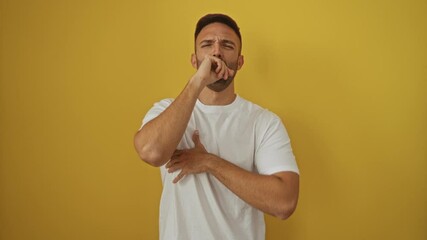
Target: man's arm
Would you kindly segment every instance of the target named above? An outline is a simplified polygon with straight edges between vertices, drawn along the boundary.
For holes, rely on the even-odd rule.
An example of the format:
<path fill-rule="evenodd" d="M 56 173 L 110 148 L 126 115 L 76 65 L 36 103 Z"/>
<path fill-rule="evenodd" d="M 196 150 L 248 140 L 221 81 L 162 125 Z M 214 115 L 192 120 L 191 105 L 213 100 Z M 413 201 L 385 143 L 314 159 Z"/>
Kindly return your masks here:
<path fill-rule="evenodd" d="M 270 175 L 262 175 L 247 171 L 229 162 L 215 156 L 208 165 L 208 172 L 214 175 L 219 180 L 229 189 L 243 200 L 254 207 L 264 212 L 282 219 L 287 219 L 294 211 L 297 204 L 299 188 L 299 175 L 293 172 L 281 172 Z"/>
<path fill-rule="evenodd" d="M 215 57 L 210 56 L 206 56 L 197 71 L 189 81 L 184 89 L 171 105 L 157 117 L 147 123 L 135 134 L 134 141 L 135 148 L 141 159 L 154 166 L 158 167 L 163 165 L 169 160 L 183 136 L 198 96 L 205 86 L 221 78 L 226 78 L 233 75 L 234 71 L 228 68 L 223 61 Z M 214 71 L 211 69 L 213 64 L 217 67 Z"/>
<path fill-rule="evenodd" d="M 181 170 L 177 177 L 173 180 L 175 184 L 185 176 L 189 174 L 195 174 L 205 172 L 209 173 L 213 175 L 235 194 L 243 200 L 254 207 L 264 212 L 282 219 L 286 219 L 292 214 L 296 207 L 298 199 L 299 189 L 299 175 L 292 172 L 281 172 L 271 175 L 263 175 L 247 171 L 215 155 L 208 153 L 200 141 L 197 131 L 193 136 L 193 140 L 195 143 L 195 148 L 186 150 L 176 150 L 171 160 L 166 166 L 170 172 Z"/>

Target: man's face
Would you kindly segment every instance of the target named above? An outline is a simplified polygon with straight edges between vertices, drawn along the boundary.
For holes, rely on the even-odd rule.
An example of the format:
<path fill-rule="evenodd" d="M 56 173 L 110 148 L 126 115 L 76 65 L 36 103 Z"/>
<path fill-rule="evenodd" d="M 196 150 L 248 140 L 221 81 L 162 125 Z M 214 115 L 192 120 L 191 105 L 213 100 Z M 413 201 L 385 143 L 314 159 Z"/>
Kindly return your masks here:
<path fill-rule="evenodd" d="M 192 62 L 194 67 L 198 68 L 206 55 L 214 56 L 224 61 L 229 68 L 235 71 L 235 75 L 226 79 L 220 79 L 213 83 L 208 85 L 208 88 L 216 92 L 220 92 L 227 88 L 232 82 L 237 72 L 243 64 L 243 56 L 240 55 L 241 46 L 240 41 L 237 35 L 231 28 L 224 24 L 220 23 L 213 23 L 204 27 L 200 32 L 196 39 L 195 53 L 192 57 Z"/>

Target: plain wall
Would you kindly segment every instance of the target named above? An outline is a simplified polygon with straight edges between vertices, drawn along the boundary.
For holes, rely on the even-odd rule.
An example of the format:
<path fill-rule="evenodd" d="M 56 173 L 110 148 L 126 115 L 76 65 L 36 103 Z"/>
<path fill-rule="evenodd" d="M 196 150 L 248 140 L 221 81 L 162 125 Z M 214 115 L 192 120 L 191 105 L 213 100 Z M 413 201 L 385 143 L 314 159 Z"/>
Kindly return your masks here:
<path fill-rule="evenodd" d="M 221 12 L 229 14 L 239 23 L 243 37 L 243 53 L 246 63 L 235 79 L 238 94 L 280 115 L 287 128 L 301 172 L 300 200 L 297 210 L 289 220 L 283 221 L 267 216 L 267 239 L 400 239 L 427 240 L 427 2 L 413 0 L 363 1 L 271 1 L 189 1 L 106 1 L 102 0 L 80 1 L 2 0 L 0 14 L 1 39 L 0 88 L 0 240 L 32 239 L 156 239 L 158 235 L 158 210 L 161 187 L 159 170 L 140 161 L 133 147 L 133 135 L 140 126 L 142 118 L 155 101 L 178 95 L 194 71 L 190 63 L 190 56 L 193 51 L 193 33 L 196 21 L 207 12 Z"/>

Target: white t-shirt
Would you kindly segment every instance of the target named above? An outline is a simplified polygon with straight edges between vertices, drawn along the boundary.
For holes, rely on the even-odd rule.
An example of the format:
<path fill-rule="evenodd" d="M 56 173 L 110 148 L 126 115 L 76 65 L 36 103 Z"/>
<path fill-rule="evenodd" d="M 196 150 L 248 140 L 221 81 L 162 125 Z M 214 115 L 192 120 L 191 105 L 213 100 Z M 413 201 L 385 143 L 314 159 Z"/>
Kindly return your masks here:
<path fill-rule="evenodd" d="M 204 105 L 198 99 L 183 137 L 177 148 L 182 149 L 194 148 L 192 137 L 195 130 L 199 130 L 200 140 L 208 152 L 216 155 L 246 170 L 267 175 L 283 171 L 299 172 L 291 147 L 288 135 L 279 117 L 271 112 L 238 96 L 231 104 L 223 106 Z M 160 240 L 204 240 L 231 239 L 258 240 L 265 239 L 265 226 L 263 213 L 246 203 L 229 190 L 212 175 L 205 173 L 195 174 L 186 176 L 176 184 L 171 183 L 180 171 L 169 173 L 162 165 L 161 172 L 163 188 L 160 206 Z M 172 103 L 174 99 L 166 99 L 156 103 L 146 115 L 143 121 L 144 124 L 156 117 Z"/>

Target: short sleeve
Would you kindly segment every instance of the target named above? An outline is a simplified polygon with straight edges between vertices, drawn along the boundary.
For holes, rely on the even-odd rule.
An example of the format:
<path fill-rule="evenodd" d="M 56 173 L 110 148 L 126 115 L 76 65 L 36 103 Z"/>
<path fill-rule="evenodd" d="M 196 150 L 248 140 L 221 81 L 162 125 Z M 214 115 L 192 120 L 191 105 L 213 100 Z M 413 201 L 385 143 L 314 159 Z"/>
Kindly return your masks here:
<path fill-rule="evenodd" d="M 255 164 L 257 169 L 260 174 L 268 175 L 283 171 L 291 171 L 299 174 L 299 170 L 291 146 L 290 139 L 284 125 L 278 116 L 266 110 L 258 119 L 256 130 L 256 137 Z"/>
<path fill-rule="evenodd" d="M 155 103 L 153 106 L 147 113 L 143 119 L 142 124 L 140 128 L 141 129 L 144 125 L 158 116 L 167 108 L 169 107 L 169 106 L 173 101 L 172 97 L 167 99 L 164 99 L 159 102 Z"/>

